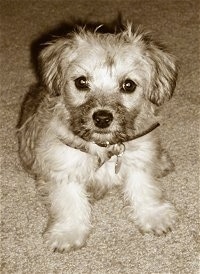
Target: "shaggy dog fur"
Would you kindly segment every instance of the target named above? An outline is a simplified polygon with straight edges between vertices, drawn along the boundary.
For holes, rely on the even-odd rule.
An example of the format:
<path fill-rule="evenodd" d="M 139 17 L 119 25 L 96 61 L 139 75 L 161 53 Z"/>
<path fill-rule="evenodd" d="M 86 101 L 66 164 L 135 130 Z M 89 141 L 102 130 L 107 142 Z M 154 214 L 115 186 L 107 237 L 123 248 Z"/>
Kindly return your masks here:
<path fill-rule="evenodd" d="M 125 198 L 129 203 L 134 220 L 138 227 L 145 232 L 153 232 L 159 235 L 168 231 L 174 225 L 176 214 L 173 206 L 164 199 L 157 178 L 173 167 L 166 154 L 160 147 L 157 130 L 135 139 L 139 135 L 150 127 L 156 121 L 155 114 L 155 108 L 171 97 L 175 86 L 177 73 L 175 59 L 164 47 L 154 41 L 149 34 L 140 30 L 133 31 L 130 23 L 125 29 L 114 34 L 110 33 L 100 33 L 98 29 L 92 32 L 81 28 L 48 44 L 40 54 L 40 66 L 42 82 L 37 89 L 37 99 L 24 109 L 22 121 L 18 131 L 20 147 L 20 156 L 26 168 L 35 175 L 40 188 L 45 188 L 48 194 L 51 221 L 45 236 L 47 243 L 53 250 L 64 251 L 80 247 L 84 244 L 91 228 L 91 206 L 89 198 L 92 189 L 98 199 L 109 189 L 114 186 L 121 185 Z"/>

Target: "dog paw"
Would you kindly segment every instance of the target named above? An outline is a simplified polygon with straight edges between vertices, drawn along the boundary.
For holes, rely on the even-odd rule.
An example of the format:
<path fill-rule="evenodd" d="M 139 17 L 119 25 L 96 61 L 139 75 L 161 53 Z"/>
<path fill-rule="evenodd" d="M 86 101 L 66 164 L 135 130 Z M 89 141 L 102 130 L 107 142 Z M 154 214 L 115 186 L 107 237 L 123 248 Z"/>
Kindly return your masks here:
<path fill-rule="evenodd" d="M 159 235 L 165 234 L 173 229 L 175 222 L 176 222 L 177 214 L 173 206 L 168 203 L 162 203 L 162 204 L 151 206 L 146 206 L 142 208 L 137 212 L 137 216 L 135 218 L 136 223 L 139 227 L 141 232 L 144 233 L 152 232 L 156 235 L 161 236 Z"/>
<path fill-rule="evenodd" d="M 77 227 L 70 227 L 65 224 L 61 224 L 57 223 L 58 224 L 55 224 L 49 229 L 45 235 L 45 241 L 46 243 L 50 248 L 53 252 L 58 252 L 63 253 L 72 250 L 80 248 L 85 244 L 85 241 L 89 233 L 89 228 L 87 228 L 83 225 L 77 224 Z"/>

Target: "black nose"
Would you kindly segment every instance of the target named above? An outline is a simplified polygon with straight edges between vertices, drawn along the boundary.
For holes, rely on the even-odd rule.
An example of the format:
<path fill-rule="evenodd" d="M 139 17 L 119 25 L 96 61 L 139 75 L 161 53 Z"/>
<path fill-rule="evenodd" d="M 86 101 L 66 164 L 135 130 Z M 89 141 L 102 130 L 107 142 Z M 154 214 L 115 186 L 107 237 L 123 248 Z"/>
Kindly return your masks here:
<path fill-rule="evenodd" d="M 99 110 L 95 112 L 94 113 L 92 117 L 94 121 L 95 126 L 96 126 L 100 128 L 104 128 L 109 127 L 113 119 L 113 114 L 106 110 Z"/>

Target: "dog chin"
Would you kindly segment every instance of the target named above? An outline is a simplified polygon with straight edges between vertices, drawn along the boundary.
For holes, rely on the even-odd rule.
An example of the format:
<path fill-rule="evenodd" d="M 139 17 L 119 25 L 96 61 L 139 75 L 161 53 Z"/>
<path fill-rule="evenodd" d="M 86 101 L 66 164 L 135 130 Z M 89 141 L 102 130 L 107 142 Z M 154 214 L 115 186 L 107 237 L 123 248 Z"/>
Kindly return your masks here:
<path fill-rule="evenodd" d="M 123 142 L 128 140 L 130 136 L 133 136 L 135 130 L 131 129 L 131 130 L 126 129 L 114 131 L 106 129 L 88 129 L 82 132 L 74 132 L 75 134 L 76 135 L 88 142 L 93 142 L 100 145 L 104 145 L 107 143 L 111 144 L 115 144 Z"/>
<path fill-rule="evenodd" d="M 117 133 L 116 132 L 112 132 L 106 131 L 108 132 L 102 132 L 94 131 L 91 136 L 91 141 L 92 141 L 98 144 L 103 144 L 110 143 L 114 144 L 120 142 L 120 138 L 119 138 Z"/>
<path fill-rule="evenodd" d="M 78 133 L 77 135 L 78 135 L 83 139 L 88 142 L 93 142 L 97 144 L 101 144 L 103 145 L 107 143 L 107 142 L 112 143 L 116 143 L 117 141 L 116 134 L 110 131 L 103 131 L 97 130 L 91 131 L 92 130 L 85 132 L 82 134 Z"/>

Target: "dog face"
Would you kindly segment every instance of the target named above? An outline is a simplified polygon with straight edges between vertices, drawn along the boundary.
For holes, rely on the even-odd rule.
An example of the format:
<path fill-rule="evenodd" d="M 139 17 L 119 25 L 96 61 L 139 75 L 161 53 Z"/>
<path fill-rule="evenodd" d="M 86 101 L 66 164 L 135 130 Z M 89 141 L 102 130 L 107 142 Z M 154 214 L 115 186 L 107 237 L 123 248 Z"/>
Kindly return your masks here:
<path fill-rule="evenodd" d="M 103 142 L 107 141 L 115 143 L 124 140 L 135 128 L 135 122 L 142 112 L 145 106 L 149 106 L 153 104 L 160 105 L 167 99 L 171 97 L 175 86 L 177 73 L 174 58 L 160 46 L 155 43 L 148 34 L 138 31 L 133 33 L 129 25 L 126 30 L 115 35 L 111 34 L 93 33 L 82 30 L 78 33 L 74 33 L 68 37 L 59 39 L 55 42 L 44 49 L 41 55 L 41 64 L 43 81 L 52 96 L 62 96 L 69 116 L 69 122 L 71 130 L 77 135 L 88 141 Z"/>

